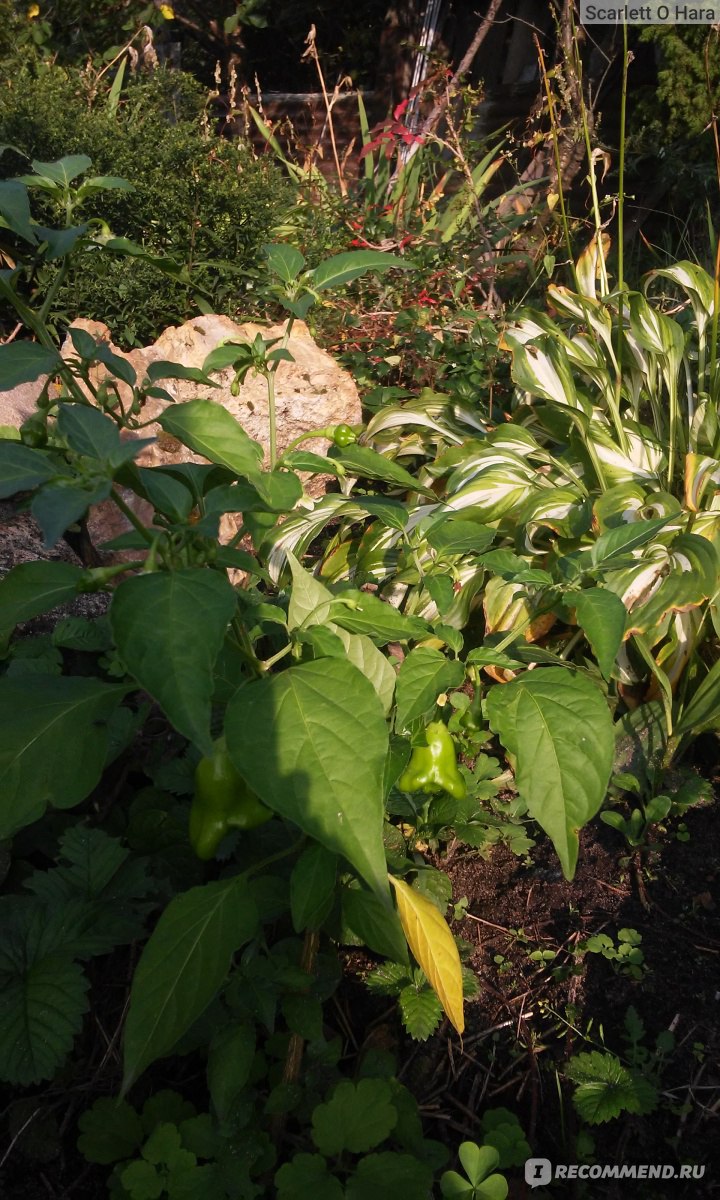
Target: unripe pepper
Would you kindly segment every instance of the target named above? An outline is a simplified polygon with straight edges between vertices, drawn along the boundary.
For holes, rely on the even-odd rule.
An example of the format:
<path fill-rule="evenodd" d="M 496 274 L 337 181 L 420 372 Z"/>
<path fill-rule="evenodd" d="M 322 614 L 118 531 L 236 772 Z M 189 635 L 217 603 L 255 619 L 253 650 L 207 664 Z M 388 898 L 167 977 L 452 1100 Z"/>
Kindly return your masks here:
<path fill-rule="evenodd" d="M 465 782 L 457 767 L 455 749 L 452 737 L 444 723 L 440 721 L 429 723 L 426 729 L 427 745 L 414 748 L 409 764 L 399 779 L 396 786 L 401 790 L 409 793 L 423 792 L 434 795 L 445 791 L 456 800 L 464 799 L 467 792 Z"/>
<path fill-rule="evenodd" d="M 192 848 L 200 859 L 209 860 L 230 828 L 247 830 L 255 828 L 269 820 L 273 814 L 249 789 L 230 759 L 224 737 L 214 743 L 212 755 L 202 758 L 195 771 L 195 792 L 191 807 L 189 832 Z"/>
<path fill-rule="evenodd" d="M 342 448 L 355 443 L 357 440 L 357 436 L 354 430 L 347 424 L 341 423 L 336 426 L 329 432 L 335 445 Z"/>

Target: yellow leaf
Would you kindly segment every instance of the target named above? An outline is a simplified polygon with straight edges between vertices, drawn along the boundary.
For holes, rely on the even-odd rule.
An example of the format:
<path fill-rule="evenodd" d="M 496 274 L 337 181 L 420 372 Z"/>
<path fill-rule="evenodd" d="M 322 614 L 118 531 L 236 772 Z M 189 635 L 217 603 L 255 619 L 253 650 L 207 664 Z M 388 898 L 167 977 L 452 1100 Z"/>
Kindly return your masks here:
<path fill-rule="evenodd" d="M 158 6 L 160 12 L 164 19 L 169 20 L 173 20 L 175 16 L 174 10 L 172 6 L 168 4 L 163 3 Z"/>
<path fill-rule="evenodd" d="M 557 204 L 559 199 L 559 194 L 550 191 L 547 195 L 547 204 L 548 208 L 552 211 Z"/>
<path fill-rule="evenodd" d="M 389 875 L 390 882 L 395 890 L 399 917 L 408 943 L 413 954 L 439 998 L 452 1025 L 461 1036 L 464 1029 L 463 994 L 461 965 L 458 951 L 450 929 L 435 905 L 420 893 L 398 878 Z"/>
<path fill-rule="evenodd" d="M 27 11 L 27 19 L 32 20 L 36 18 L 40 15 L 40 6 L 37 4 L 32 4 Z"/>

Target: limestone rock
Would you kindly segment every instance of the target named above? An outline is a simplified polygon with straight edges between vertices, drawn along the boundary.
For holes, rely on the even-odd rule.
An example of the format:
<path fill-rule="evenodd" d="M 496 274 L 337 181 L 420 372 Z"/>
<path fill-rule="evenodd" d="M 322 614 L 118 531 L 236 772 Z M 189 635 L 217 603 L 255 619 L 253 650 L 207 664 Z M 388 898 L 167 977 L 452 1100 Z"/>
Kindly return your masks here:
<path fill-rule="evenodd" d="M 282 453 L 295 438 L 311 429 L 340 423 L 355 424 L 361 420 L 361 406 L 354 380 L 329 354 L 317 346 L 304 323 L 296 321 L 287 347 L 294 361 L 280 363 L 275 378 L 276 414 L 278 453 Z M 283 326 L 267 327 L 252 323 L 238 324 L 226 316 L 213 314 L 195 318 L 181 326 L 168 328 L 153 345 L 124 353 L 112 344 L 107 326 L 95 320 L 78 319 L 73 324 L 98 340 L 106 340 L 114 352 L 131 363 L 141 384 L 150 363 L 165 361 L 201 368 L 206 357 L 224 340 L 253 341 L 259 332 L 266 339 L 283 337 Z M 221 404 L 239 420 L 250 437 L 268 449 L 269 423 L 266 380 L 249 372 L 237 398 L 229 390 L 235 373 L 229 368 L 212 376 L 219 386 L 210 387 L 183 380 L 156 380 L 178 403 L 201 397 Z M 142 449 L 135 462 L 146 467 L 206 461 L 166 434 L 156 422 L 170 402 L 150 397 L 143 410 L 143 419 L 153 422 L 138 432 L 127 432 L 127 438 L 154 437 L 157 441 Z M 0 424 L 19 426 L 32 411 L 45 379 L 0 394 Z M 114 504 L 107 502 L 92 510 L 87 524 L 94 543 L 100 545 L 130 528 Z M 152 517 L 149 506 L 130 493 L 123 496 L 145 523 Z M 315 477 L 307 488 L 314 497 L 325 492 L 328 477 Z M 237 527 L 233 516 L 227 516 L 221 527 L 221 540 L 231 537 Z M 304 448 L 324 455 L 328 444 L 324 439 L 305 442 Z M 67 358 L 76 353 L 68 336 L 60 352 Z M 108 375 L 105 366 L 95 366 L 93 383 Z M 123 402 L 129 399 L 130 389 L 123 383 L 118 386 Z"/>

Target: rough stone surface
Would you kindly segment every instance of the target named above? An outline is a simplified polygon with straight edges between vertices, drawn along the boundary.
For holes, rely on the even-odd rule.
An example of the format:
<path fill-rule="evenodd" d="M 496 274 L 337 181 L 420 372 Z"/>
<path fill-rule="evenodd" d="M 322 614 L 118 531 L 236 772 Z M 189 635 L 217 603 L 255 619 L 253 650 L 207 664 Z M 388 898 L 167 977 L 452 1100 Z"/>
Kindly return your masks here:
<path fill-rule="evenodd" d="M 324 351 L 317 346 L 304 323 L 297 321 L 287 346 L 295 361 L 279 363 L 275 383 L 278 450 L 280 454 L 296 437 L 312 429 L 340 423 L 357 424 L 361 419 L 361 406 L 354 380 Z M 111 350 L 131 362 L 141 383 L 150 362 L 165 361 L 201 368 L 208 354 L 226 339 L 252 341 L 259 332 L 266 339 L 282 337 L 283 326 L 264 327 L 253 323 L 238 324 L 223 315 L 205 315 L 166 330 L 153 345 L 125 352 L 112 345 L 108 328 L 100 321 L 78 319 L 73 325 L 110 344 Z M 205 397 L 223 405 L 239 420 L 250 437 L 268 449 L 269 423 L 266 380 L 249 372 L 237 398 L 229 392 L 234 373 L 229 368 L 213 376 L 219 386 L 209 387 L 182 380 L 156 380 L 178 402 Z M 143 419 L 153 423 L 128 437 L 155 437 L 156 442 L 143 448 L 136 460 L 139 466 L 165 466 L 178 463 L 206 461 L 166 434 L 156 422 L 169 403 L 150 397 L 143 411 Z M 29 416 L 45 381 L 41 380 L 0 393 L 0 424 L 18 426 Z M 111 539 L 129 528 L 127 521 L 111 501 L 94 508 L 87 524 L 95 545 Z M 147 504 L 128 492 L 123 496 L 145 523 L 152 514 Z M 328 477 L 314 477 L 307 490 L 314 496 L 324 493 Z M 221 525 L 221 539 L 231 537 L 238 525 L 230 515 Z M 325 440 L 310 440 L 303 447 L 323 455 L 329 445 Z M 61 352 L 67 358 L 75 352 L 68 336 Z M 95 383 L 107 373 L 101 364 L 94 369 Z M 125 400 L 131 395 L 126 385 L 120 384 L 120 395 Z"/>

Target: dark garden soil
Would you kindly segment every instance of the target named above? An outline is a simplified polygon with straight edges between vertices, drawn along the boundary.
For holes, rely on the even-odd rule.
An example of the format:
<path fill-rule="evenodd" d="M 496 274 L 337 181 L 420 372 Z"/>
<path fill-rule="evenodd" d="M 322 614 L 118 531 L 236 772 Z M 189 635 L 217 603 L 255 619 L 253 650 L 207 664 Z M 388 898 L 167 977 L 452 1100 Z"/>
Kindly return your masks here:
<path fill-rule="evenodd" d="M 463 1138 L 481 1140 L 480 1119 L 485 1110 L 503 1105 L 518 1116 L 535 1155 L 561 1164 L 582 1161 L 575 1149 L 579 1123 L 571 1100 L 573 1085 L 562 1077 L 562 1065 L 573 1054 L 604 1048 L 624 1057 L 628 1048 L 622 1032 L 628 1007 L 633 1006 L 646 1029 L 643 1044 L 652 1054 L 658 1033 L 669 1029 L 676 1041 L 660 1072 L 661 1104 L 651 1116 L 627 1116 L 589 1130 L 595 1145 L 586 1161 L 598 1163 L 704 1164 L 703 1181 L 593 1183 L 560 1189 L 567 1196 L 647 1198 L 720 1196 L 720 829 L 716 804 L 686 814 L 689 841 L 679 841 L 670 836 L 644 860 L 630 858 L 622 837 L 597 821 L 583 831 L 578 869 L 572 884 L 564 880 L 551 844 L 542 839 L 532 851 L 530 867 L 500 846 L 486 860 L 461 850 L 447 865 L 455 903 L 467 896 L 466 916 L 452 928 L 475 947 L 467 961 L 480 981 L 480 995 L 466 1006 L 466 1028 L 462 1048 L 447 1024 L 428 1043 L 398 1042 L 396 1024 L 385 1026 L 403 1065 L 399 1075 L 418 1097 L 427 1133 L 455 1147 Z M 578 942 L 601 931 L 614 938 L 622 928 L 638 931 L 645 960 L 641 978 L 632 978 L 599 954 L 577 955 Z M 555 958 L 543 966 L 529 957 L 536 950 L 555 951 Z M 511 1197 L 531 1195 L 523 1180 L 511 1186 Z"/>

